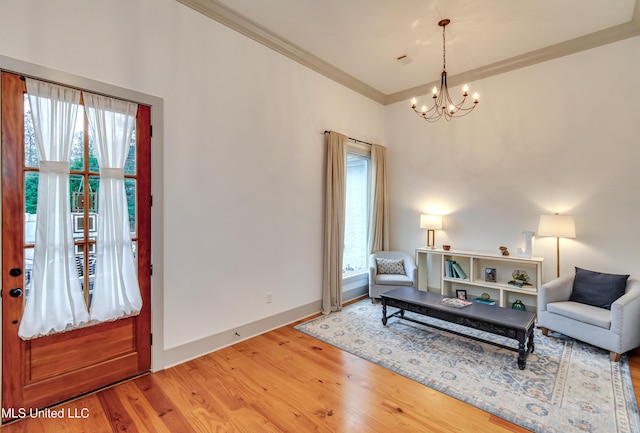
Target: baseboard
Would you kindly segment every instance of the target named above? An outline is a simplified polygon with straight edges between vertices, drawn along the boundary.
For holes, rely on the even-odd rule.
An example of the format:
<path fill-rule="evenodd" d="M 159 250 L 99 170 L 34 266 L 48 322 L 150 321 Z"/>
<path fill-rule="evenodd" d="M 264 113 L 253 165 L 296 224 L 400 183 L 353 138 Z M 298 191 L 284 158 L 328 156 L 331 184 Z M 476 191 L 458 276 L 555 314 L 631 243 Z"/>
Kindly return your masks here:
<path fill-rule="evenodd" d="M 164 368 L 168 368 L 205 355 L 212 352 L 297 321 L 321 312 L 322 301 L 318 300 L 284 312 L 237 327 L 188 343 L 164 351 Z M 347 302 L 368 293 L 368 286 L 343 291 L 343 301 Z"/>
<path fill-rule="evenodd" d="M 343 302 L 347 302 L 363 296 L 365 295 L 368 296 L 368 285 L 360 287 L 351 290 L 343 291 Z"/>

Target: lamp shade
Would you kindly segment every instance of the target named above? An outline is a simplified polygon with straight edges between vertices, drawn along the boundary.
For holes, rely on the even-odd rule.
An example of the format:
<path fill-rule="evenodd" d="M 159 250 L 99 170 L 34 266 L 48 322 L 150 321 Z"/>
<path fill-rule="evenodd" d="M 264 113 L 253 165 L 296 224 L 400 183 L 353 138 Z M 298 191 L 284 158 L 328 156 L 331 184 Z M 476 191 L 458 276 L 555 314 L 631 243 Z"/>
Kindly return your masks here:
<path fill-rule="evenodd" d="M 537 236 L 547 236 L 561 238 L 576 238 L 575 225 L 575 221 L 573 215 L 560 215 L 556 214 L 554 215 L 541 215 L 540 217 Z"/>
<path fill-rule="evenodd" d="M 426 229 L 437 230 L 442 230 L 442 215 L 420 215 L 420 228 Z"/>

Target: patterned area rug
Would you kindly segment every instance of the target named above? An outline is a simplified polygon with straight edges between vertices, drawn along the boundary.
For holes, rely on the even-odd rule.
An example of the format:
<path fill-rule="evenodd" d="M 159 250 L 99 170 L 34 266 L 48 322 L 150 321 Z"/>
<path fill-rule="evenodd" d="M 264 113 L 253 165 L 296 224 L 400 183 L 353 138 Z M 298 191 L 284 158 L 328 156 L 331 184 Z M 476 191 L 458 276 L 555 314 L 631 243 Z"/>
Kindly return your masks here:
<path fill-rule="evenodd" d="M 368 299 L 346 307 L 340 312 L 320 317 L 296 326 L 298 330 L 368 360 L 534 432 L 568 433 L 573 432 L 628 433 L 640 432 L 640 420 L 626 355 L 617 363 L 610 362 L 608 352 L 554 333 L 545 338 L 536 328 L 535 339 L 535 351 L 528 356 L 526 370 L 518 370 L 517 353 L 488 344 L 392 317 L 386 327 L 381 324 L 382 308 L 380 304 L 372 304 Z M 461 331 L 509 346 L 517 347 L 516 341 L 407 312 L 406 315 L 445 328 Z"/>

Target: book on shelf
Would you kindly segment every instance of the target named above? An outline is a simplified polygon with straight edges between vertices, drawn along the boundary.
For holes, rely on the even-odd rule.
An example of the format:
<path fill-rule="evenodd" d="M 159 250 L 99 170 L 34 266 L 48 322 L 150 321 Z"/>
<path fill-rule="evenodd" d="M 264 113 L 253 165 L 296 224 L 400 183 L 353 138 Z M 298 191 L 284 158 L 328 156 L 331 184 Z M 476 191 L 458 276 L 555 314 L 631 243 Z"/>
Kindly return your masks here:
<path fill-rule="evenodd" d="M 457 298 L 453 298 L 447 297 L 441 300 L 441 304 L 457 308 L 463 308 L 467 306 L 472 304 L 472 302 Z"/>
<path fill-rule="evenodd" d="M 453 277 L 453 271 L 452 269 L 451 260 L 446 260 L 445 263 L 445 277 L 447 277 L 449 278 Z"/>
<path fill-rule="evenodd" d="M 495 305 L 496 303 L 495 301 L 490 299 L 488 300 L 483 299 L 480 297 L 473 299 L 473 302 L 481 303 L 489 305 Z"/>
<path fill-rule="evenodd" d="M 468 276 L 467 275 L 462 268 L 457 262 L 453 261 L 452 264 L 453 269 L 457 275 L 458 278 L 467 279 Z"/>
<path fill-rule="evenodd" d="M 462 267 L 454 260 L 446 260 L 445 263 L 445 276 L 449 278 L 454 278 L 467 279 L 468 277 Z"/>

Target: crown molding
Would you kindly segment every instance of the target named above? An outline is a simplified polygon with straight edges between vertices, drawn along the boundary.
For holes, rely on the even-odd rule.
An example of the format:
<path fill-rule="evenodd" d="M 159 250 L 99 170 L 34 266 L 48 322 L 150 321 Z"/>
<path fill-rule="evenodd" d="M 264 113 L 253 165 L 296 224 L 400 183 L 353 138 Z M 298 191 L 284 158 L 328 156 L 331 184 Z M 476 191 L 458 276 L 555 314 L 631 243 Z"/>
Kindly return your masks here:
<path fill-rule="evenodd" d="M 604 45 L 632 37 L 640 35 L 640 20 L 636 20 L 638 14 L 634 14 L 634 20 L 629 22 L 580 37 L 520 55 L 455 75 L 447 77 L 448 85 L 452 87 L 522 68 Z M 391 94 L 386 96 L 384 104 L 387 105 L 410 99 L 415 96 L 419 96 L 429 94 L 434 86 L 439 86 L 440 80 Z"/>
<path fill-rule="evenodd" d="M 319 73 L 383 105 L 386 95 L 374 88 L 350 75 L 294 44 L 241 15 L 216 0 L 176 0 L 179 2 L 262 44 Z"/>
<path fill-rule="evenodd" d="M 386 95 L 374 88 L 339 69 L 234 11 L 216 0 L 175 0 L 180 3 L 272 49 L 344 86 L 365 96 L 383 105 L 387 105 L 430 93 L 431 87 L 439 85 L 439 80 L 412 88 Z M 455 75 L 446 77 L 452 87 L 465 83 L 493 76 L 582 51 L 640 35 L 640 0 L 636 0 L 631 21 L 580 37 L 520 55 Z"/>

